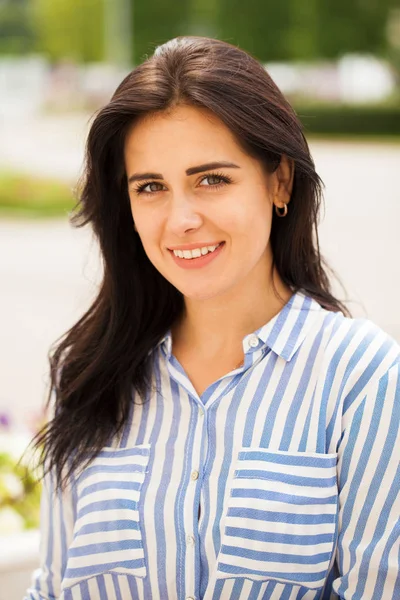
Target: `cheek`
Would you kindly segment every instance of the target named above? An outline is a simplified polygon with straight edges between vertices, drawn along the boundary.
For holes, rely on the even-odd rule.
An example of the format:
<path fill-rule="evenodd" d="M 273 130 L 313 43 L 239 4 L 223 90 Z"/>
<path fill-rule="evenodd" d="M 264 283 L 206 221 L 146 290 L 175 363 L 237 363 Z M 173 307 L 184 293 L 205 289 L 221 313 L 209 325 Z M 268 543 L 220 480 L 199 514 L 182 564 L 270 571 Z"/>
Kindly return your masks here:
<path fill-rule="evenodd" d="M 133 219 L 139 233 L 144 246 L 150 246 L 156 240 L 159 227 L 159 220 L 156 211 L 149 210 L 149 208 L 136 203 L 133 207 L 131 202 L 131 211 Z"/>
<path fill-rule="evenodd" d="M 137 229 L 134 235 L 139 235 L 141 242 L 146 253 L 150 260 L 153 262 L 159 252 L 160 245 L 159 244 L 160 237 L 159 232 L 160 228 L 156 220 L 147 216 L 142 214 L 141 215 L 139 210 L 138 212 L 132 212 L 133 219 Z"/>
<path fill-rule="evenodd" d="M 269 254 L 271 228 L 272 220 L 267 213 L 258 216 L 258 218 L 248 223 L 245 239 L 243 246 L 243 253 L 246 260 L 251 264 L 255 264 L 267 254 Z"/>
<path fill-rule="evenodd" d="M 152 261 L 156 258 L 159 253 L 159 247 L 157 234 L 157 230 L 153 226 L 149 228 L 149 225 L 144 226 L 138 223 L 138 230 L 140 233 L 140 238 L 143 246 L 146 253 Z"/>
<path fill-rule="evenodd" d="M 145 232 L 138 228 L 140 232 L 140 237 L 143 248 L 146 255 L 148 259 L 156 269 L 158 271 L 165 276 L 165 258 L 162 254 L 159 243 L 157 243 L 157 239 L 153 230 L 149 231 L 147 228 Z"/>
<path fill-rule="evenodd" d="M 233 212 L 229 215 L 225 221 L 227 230 L 243 238 L 246 243 L 250 243 L 253 248 L 259 245 L 264 245 L 268 242 L 270 234 L 272 222 L 272 210 L 268 202 L 264 201 L 262 202 L 249 203 Z"/>

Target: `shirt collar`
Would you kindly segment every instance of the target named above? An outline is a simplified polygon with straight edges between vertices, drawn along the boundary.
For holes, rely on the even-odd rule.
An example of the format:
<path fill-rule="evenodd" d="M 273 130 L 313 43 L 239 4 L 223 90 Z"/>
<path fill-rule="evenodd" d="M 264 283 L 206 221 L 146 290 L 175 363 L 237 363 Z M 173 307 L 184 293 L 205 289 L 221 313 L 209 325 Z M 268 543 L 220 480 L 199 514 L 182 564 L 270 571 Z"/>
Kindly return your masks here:
<path fill-rule="evenodd" d="M 245 355 L 261 349 L 261 347 L 267 347 L 286 361 L 290 361 L 304 340 L 316 320 L 320 316 L 323 309 L 315 300 L 299 291 L 294 294 L 280 312 L 267 323 L 256 331 L 246 336 L 243 340 L 243 347 Z M 155 348 L 161 346 L 168 359 L 172 352 L 172 338 L 170 329 L 158 343 Z M 255 344 L 255 338 L 259 343 Z"/>
<path fill-rule="evenodd" d="M 323 309 L 315 300 L 299 291 L 295 293 L 277 315 L 253 334 L 257 336 L 261 342 L 275 353 L 286 361 L 290 361 L 305 339 L 310 330 L 320 316 Z"/>

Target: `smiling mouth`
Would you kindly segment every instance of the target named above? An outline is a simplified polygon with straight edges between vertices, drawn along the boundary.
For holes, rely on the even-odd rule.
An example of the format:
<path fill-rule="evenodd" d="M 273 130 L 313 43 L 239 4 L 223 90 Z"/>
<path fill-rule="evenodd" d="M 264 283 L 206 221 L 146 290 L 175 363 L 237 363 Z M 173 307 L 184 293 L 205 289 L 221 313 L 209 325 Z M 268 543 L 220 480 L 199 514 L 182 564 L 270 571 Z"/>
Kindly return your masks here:
<path fill-rule="evenodd" d="M 169 250 L 176 256 L 174 257 L 180 258 L 186 260 L 192 260 L 197 259 L 212 253 L 216 251 L 216 249 L 220 247 L 224 242 L 219 243 L 211 246 L 207 246 L 196 248 L 192 250 Z"/>

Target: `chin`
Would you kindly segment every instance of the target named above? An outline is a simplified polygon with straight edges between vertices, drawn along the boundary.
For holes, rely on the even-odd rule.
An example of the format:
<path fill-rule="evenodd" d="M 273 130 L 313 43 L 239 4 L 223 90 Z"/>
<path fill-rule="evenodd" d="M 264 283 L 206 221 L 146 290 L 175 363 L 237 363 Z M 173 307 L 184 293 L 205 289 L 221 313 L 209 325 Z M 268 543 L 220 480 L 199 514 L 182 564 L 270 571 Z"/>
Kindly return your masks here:
<path fill-rule="evenodd" d="M 221 288 L 221 286 L 204 285 L 197 288 L 185 286 L 180 287 L 180 288 L 176 286 L 182 294 L 184 298 L 193 301 L 206 301 L 224 294 L 223 293 L 227 290 L 225 288 Z"/>

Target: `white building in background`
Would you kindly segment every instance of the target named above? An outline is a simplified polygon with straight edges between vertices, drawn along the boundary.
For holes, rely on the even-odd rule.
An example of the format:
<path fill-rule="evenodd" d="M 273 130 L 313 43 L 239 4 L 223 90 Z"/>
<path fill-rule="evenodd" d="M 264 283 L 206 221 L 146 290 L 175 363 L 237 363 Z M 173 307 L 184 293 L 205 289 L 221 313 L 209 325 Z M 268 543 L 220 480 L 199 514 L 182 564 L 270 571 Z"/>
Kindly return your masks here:
<path fill-rule="evenodd" d="M 390 68 L 387 64 L 373 56 L 355 55 L 346 55 L 339 61 L 337 66 L 339 83 L 339 87 L 342 99 L 348 102 L 360 103 L 367 102 L 378 102 L 385 99 L 394 91 L 395 85 L 395 80 L 394 75 Z"/>
<path fill-rule="evenodd" d="M 5 119 L 31 117 L 49 109 L 57 112 L 92 111 L 108 101 L 116 88 L 131 68 L 105 63 L 78 65 L 68 62 L 53 66 L 43 57 L 39 56 L 23 57 L 0 57 L 0 124 Z M 360 55 L 346 55 L 337 62 L 301 63 L 269 63 L 265 65 L 274 80 L 284 93 L 324 101 L 341 101 L 353 103 L 378 102 L 388 97 L 395 88 L 395 78 L 388 64 L 372 56 Z"/>
<path fill-rule="evenodd" d="M 17 119 L 34 117 L 47 110 L 58 112 L 91 111 L 108 101 L 118 85 L 131 69 L 104 63 L 99 63 L 79 65 L 66 61 L 57 65 L 52 65 L 42 56 L 26 57 L 0 57 L 0 125 L 10 119 Z"/>
<path fill-rule="evenodd" d="M 306 98 L 328 101 L 352 103 L 370 103 L 383 101 L 393 93 L 396 85 L 394 73 L 386 62 L 375 57 L 367 55 L 349 55 L 344 56 L 336 62 L 296 63 L 267 63 L 265 67 L 273 79 L 283 92 L 290 95 L 299 95 Z"/>
<path fill-rule="evenodd" d="M 2 57 L 0 60 L 0 124 L 3 119 L 7 119 L 14 116 L 20 118 L 25 116 L 29 117 L 40 111 L 45 101 L 46 91 L 49 74 L 49 67 L 46 60 L 40 56 L 32 56 L 23 58 L 15 57 Z"/>

